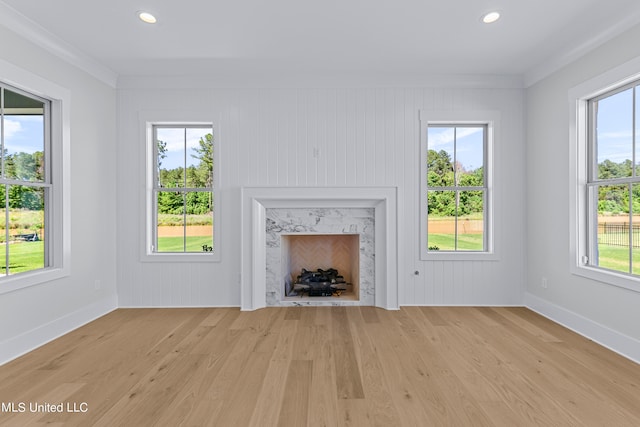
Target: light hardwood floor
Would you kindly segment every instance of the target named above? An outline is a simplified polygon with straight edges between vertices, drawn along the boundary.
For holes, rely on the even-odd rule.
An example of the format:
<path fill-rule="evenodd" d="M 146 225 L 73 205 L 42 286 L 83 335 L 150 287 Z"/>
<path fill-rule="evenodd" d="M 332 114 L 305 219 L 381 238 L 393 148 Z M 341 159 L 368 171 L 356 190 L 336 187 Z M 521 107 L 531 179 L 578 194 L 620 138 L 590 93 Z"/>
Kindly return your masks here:
<path fill-rule="evenodd" d="M 307 307 L 303 308 L 269 308 L 247 313 L 234 309 L 119 309 L 0 368 L 0 400 L 3 404 L 0 425 L 121 426 L 483 426 L 640 426 L 640 366 L 524 308 L 460 308 L 406 307 L 394 312 L 368 307 Z M 30 412 L 30 404 L 65 404 L 64 413 Z M 11 402 L 18 411 L 22 402 L 25 412 L 8 412 Z"/>

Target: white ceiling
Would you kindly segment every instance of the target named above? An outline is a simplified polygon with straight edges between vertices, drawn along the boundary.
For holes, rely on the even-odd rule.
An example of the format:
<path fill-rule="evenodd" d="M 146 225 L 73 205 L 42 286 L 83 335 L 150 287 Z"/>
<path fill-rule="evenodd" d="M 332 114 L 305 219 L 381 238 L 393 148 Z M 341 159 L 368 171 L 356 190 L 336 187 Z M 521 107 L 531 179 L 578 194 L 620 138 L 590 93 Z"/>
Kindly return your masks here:
<path fill-rule="evenodd" d="M 331 75 L 394 77 L 425 75 L 502 75 L 519 76 L 528 84 L 636 24 L 640 21 L 640 0 L 325 0 L 317 2 L 306 0 L 117 0 L 102 1 L 72 0 L 1 0 L 0 23 L 42 44 L 51 50 L 93 61 L 118 76 L 242 76 L 246 78 L 270 76 Z M 501 11 L 502 19 L 491 25 L 481 23 L 480 16 L 493 8 Z M 153 26 L 137 20 L 136 11 L 145 9 L 156 15 L 158 23 Z"/>

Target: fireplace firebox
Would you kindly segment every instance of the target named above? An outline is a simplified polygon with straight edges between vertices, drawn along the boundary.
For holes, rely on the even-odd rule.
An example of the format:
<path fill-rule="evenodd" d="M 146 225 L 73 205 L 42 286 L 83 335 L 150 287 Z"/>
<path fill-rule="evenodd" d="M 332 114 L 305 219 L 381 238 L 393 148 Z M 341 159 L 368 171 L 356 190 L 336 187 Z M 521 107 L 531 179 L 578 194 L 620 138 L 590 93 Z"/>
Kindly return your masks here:
<path fill-rule="evenodd" d="M 359 299 L 359 294 L 360 239 L 358 234 L 319 234 L 315 233 L 309 234 L 281 234 L 281 264 L 285 298 L 328 297 L 338 297 L 342 299 Z"/>
<path fill-rule="evenodd" d="M 350 285 L 345 280 L 343 276 L 339 274 L 338 270 L 331 268 L 327 270 L 319 269 L 313 271 L 303 268 L 293 285 L 293 292 L 288 293 L 290 295 L 294 294 L 302 297 L 306 294 L 309 296 L 340 296 L 343 292 L 347 290 L 347 285 Z"/>

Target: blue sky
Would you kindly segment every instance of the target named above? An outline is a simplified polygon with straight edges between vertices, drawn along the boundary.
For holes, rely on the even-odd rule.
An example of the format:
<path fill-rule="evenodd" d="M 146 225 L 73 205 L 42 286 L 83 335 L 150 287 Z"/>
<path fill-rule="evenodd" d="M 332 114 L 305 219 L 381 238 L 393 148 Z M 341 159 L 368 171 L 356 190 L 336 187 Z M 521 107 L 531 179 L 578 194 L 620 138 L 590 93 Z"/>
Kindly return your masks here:
<path fill-rule="evenodd" d="M 597 126 L 597 135 L 598 139 L 597 150 L 597 161 L 600 163 L 607 159 L 617 163 L 632 159 L 633 118 L 633 92 L 631 88 L 611 96 L 598 101 Z M 640 137 L 640 95 L 636 101 L 636 132 Z M 640 144 L 638 144 L 636 156 L 637 158 L 636 162 L 640 164 Z"/>
<path fill-rule="evenodd" d="M 10 155 L 12 153 L 23 152 L 31 154 L 37 151 L 43 151 L 44 144 L 43 125 L 43 117 L 39 115 L 8 115 L 4 117 L 4 144 Z"/>
<path fill-rule="evenodd" d="M 461 163 L 465 170 L 470 171 L 474 170 L 483 165 L 483 138 L 482 127 L 458 127 L 456 134 L 456 160 Z M 444 150 L 450 154 L 452 161 L 454 158 L 454 127 L 429 127 L 428 132 L 428 149 L 432 149 L 437 151 Z"/>
<path fill-rule="evenodd" d="M 185 137 L 186 139 L 186 157 L 187 167 L 191 165 L 197 166 L 200 161 L 192 157 L 192 154 L 196 154 L 193 148 L 199 147 L 199 140 L 207 134 L 212 132 L 210 127 L 208 128 L 186 128 L 186 136 L 185 133 L 185 128 L 157 128 L 157 139 L 166 143 L 167 152 L 166 153 L 167 157 L 162 160 L 162 169 L 170 170 L 179 167 L 184 167 L 185 155 Z"/>

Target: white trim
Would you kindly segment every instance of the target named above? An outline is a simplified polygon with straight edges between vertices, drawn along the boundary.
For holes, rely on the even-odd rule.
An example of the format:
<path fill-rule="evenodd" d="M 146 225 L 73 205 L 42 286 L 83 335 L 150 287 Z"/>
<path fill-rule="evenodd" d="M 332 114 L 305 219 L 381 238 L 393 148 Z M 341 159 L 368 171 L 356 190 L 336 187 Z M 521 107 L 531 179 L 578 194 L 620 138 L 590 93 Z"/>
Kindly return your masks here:
<path fill-rule="evenodd" d="M 636 58 L 582 83 L 570 89 L 568 93 L 569 123 L 569 221 L 573 226 L 569 228 L 569 266 L 571 273 L 607 284 L 620 287 L 634 291 L 640 292 L 640 278 L 622 274 L 612 271 L 583 264 L 582 258 L 589 255 L 587 232 L 588 225 L 587 186 L 587 155 L 588 149 L 587 138 L 588 114 L 587 101 L 595 97 L 640 78 L 640 57 Z"/>
<path fill-rule="evenodd" d="M 241 192 L 241 310 L 253 310 L 266 307 L 266 235 L 265 208 L 282 207 L 373 207 L 375 211 L 375 289 L 374 304 L 379 307 L 392 310 L 398 309 L 399 278 L 398 274 L 397 193 L 397 187 L 242 187 Z"/>
<path fill-rule="evenodd" d="M 53 34 L 4 3 L 0 1 L 0 24 L 50 53 L 75 66 L 113 88 L 116 87 L 118 75 L 115 72 L 97 61 L 85 53 Z"/>
<path fill-rule="evenodd" d="M 629 359 L 640 364 L 640 340 L 634 338 L 620 333 L 585 317 L 529 293 L 525 293 L 524 300 L 525 306 L 543 316 Z"/>
<path fill-rule="evenodd" d="M 574 101 L 580 99 L 587 99 L 595 97 L 611 90 L 617 87 L 622 86 L 635 80 L 640 77 L 640 56 L 639 56 L 588 80 L 577 85 L 569 90 L 569 100 Z"/>
<path fill-rule="evenodd" d="M 419 158 L 420 182 L 418 186 L 420 193 L 419 197 L 420 203 L 419 226 L 420 233 L 419 246 L 419 254 L 420 260 L 475 260 L 492 261 L 499 260 L 499 230 L 496 229 L 495 224 L 500 224 L 499 218 L 499 211 L 494 207 L 499 206 L 498 201 L 499 195 L 494 184 L 499 181 L 497 163 L 498 150 L 494 148 L 499 145 L 500 121 L 500 112 L 492 110 L 467 110 L 453 111 L 431 110 L 420 110 L 420 139 Z M 428 150 L 426 137 L 429 124 L 478 124 L 487 125 L 487 141 L 486 152 L 487 185 L 486 216 L 485 221 L 487 233 L 487 250 L 482 252 L 468 252 L 464 251 L 452 252 L 441 252 L 427 251 L 427 199 L 426 184 L 427 168 L 426 161 Z"/>
<path fill-rule="evenodd" d="M 50 251 L 50 268 L 43 269 L 1 279 L 0 294 L 47 282 L 70 275 L 71 251 L 71 216 L 70 193 L 71 173 L 70 169 L 71 97 L 69 90 L 19 67 L 0 59 L 0 80 L 10 85 L 51 101 L 51 125 L 52 139 L 51 144 L 52 192 L 51 196 L 52 204 L 50 214 L 52 218 L 50 236 L 53 242 Z"/>
<path fill-rule="evenodd" d="M 232 72 L 224 70 L 212 71 L 204 75 L 186 77 L 182 76 L 138 75 L 121 75 L 118 79 L 117 89 L 193 89 L 214 88 L 253 88 L 257 89 L 272 88 L 334 88 L 338 87 L 361 88 L 381 87 L 400 88 L 412 88 L 419 87 L 442 88 L 499 89 L 519 89 L 524 88 L 521 75 L 505 74 L 501 75 L 473 74 L 440 74 L 374 73 L 370 72 L 336 73 L 321 72 L 314 74 L 258 72 L 248 67 L 242 71 L 235 70 Z"/>
<path fill-rule="evenodd" d="M 401 304 L 400 307 L 470 307 L 468 308 L 480 307 L 499 308 L 503 307 L 512 308 L 516 308 L 523 307 L 523 304 L 501 304 L 481 303 L 475 304 L 477 303 L 436 303 L 432 304 L 431 303 L 427 304 Z"/>
<path fill-rule="evenodd" d="M 116 308 L 119 310 L 122 309 L 126 310 L 127 309 L 171 309 L 178 308 L 176 309 L 187 308 L 235 308 L 240 309 L 240 305 L 213 305 L 205 304 L 207 305 L 197 304 L 189 304 L 185 305 L 120 305 Z"/>
<path fill-rule="evenodd" d="M 144 183 L 144 192 L 139 199 L 142 205 L 140 211 L 145 213 L 140 219 L 139 235 L 140 261 L 146 262 L 221 262 L 221 206 L 224 202 L 221 198 L 221 186 L 220 137 L 221 133 L 217 124 L 212 115 L 202 111 L 177 110 L 161 111 L 143 111 L 139 112 L 140 141 L 144 141 L 140 145 L 142 151 L 140 158 L 144 159 L 145 167 L 141 169 L 140 182 Z M 155 159 L 153 155 L 153 125 L 202 125 L 211 126 L 213 130 L 214 174 L 213 179 L 214 183 L 213 194 L 214 199 L 213 226 L 214 251 L 205 253 L 187 253 L 183 254 L 169 253 L 155 253 L 150 250 L 153 239 L 152 221 L 153 209 L 153 172 L 155 165 Z"/>
<path fill-rule="evenodd" d="M 105 315 L 118 308 L 117 297 L 115 294 L 106 298 L 49 322 L 0 343 L 0 366 L 10 361 L 66 334 L 92 321 Z"/>

